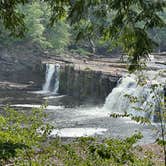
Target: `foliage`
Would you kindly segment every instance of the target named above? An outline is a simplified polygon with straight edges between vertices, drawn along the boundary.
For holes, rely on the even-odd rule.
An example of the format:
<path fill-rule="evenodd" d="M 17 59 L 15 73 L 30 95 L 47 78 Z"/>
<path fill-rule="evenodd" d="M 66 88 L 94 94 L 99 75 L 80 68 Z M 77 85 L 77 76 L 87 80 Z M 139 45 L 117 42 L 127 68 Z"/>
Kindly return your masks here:
<path fill-rule="evenodd" d="M 129 58 L 129 70 L 132 71 L 141 68 L 140 58 L 147 58 L 152 51 L 156 44 L 151 38 L 148 33 L 151 29 L 165 27 L 165 23 L 163 18 L 163 14 L 166 3 L 164 0 L 157 1 L 155 0 L 150 1 L 136 0 L 127 0 L 123 1 L 119 0 L 112 0 L 110 1 L 106 0 L 102 1 L 96 0 L 91 1 L 79 0 L 75 1 L 65 0 L 45 0 L 43 1 L 37 1 L 43 4 L 48 4 L 50 11 L 50 25 L 54 25 L 55 21 L 62 20 L 67 17 L 68 21 L 72 24 L 76 25 L 80 30 L 77 36 L 77 39 L 84 37 L 88 37 L 91 41 L 90 42 L 91 48 L 95 49 L 93 38 L 102 38 L 107 41 L 115 41 L 116 45 L 120 45 L 125 53 L 127 53 Z M 35 1 L 19 0 L 8 1 L 0 0 L 1 7 L 0 5 L 1 22 L 13 35 L 18 36 L 22 36 L 25 31 L 26 19 L 26 14 L 17 10 L 18 5 L 24 5 L 27 3 L 34 5 Z M 43 27 L 39 22 L 38 18 L 35 24 L 39 29 L 38 34 L 31 33 L 32 36 L 39 37 L 39 40 L 44 39 L 41 35 L 43 32 Z M 38 11 L 38 7 L 37 9 L 28 11 L 34 15 Z M 53 41 L 52 45 L 54 46 L 56 42 Z M 29 23 L 27 28 L 31 28 Z M 32 26 L 33 30 L 34 26 Z"/>
<path fill-rule="evenodd" d="M 69 31 L 69 27 L 64 21 L 60 21 L 58 22 L 50 28 L 46 30 L 46 36 L 49 43 L 50 41 L 50 47 L 54 49 L 55 49 L 56 52 L 60 52 L 64 51 L 64 47 L 65 49 L 69 44 L 70 39 L 70 35 L 68 29 Z"/>
<path fill-rule="evenodd" d="M 69 143 L 62 143 L 58 137 L 49 139 L 49 137 L 52 127 L 45 122 L 46 115 L 43 111 L 44 107 L 40 109 L 34 109 L 29 112 L 12 109 L 8 107 L 1 113 L 0 118 L 0 161 L 2 165 L 38 165 L 42 166 L 49 165 L 78 165 L 82 166 L 91 165 L 91 166 L 96 165 L 96 166 L 103 165 L 107 166 L 108 165 L 143 165 L 148 166 L 153 164 L 149 157 L 139 157 L 133 152 L 134 147 L 133 146 L 138 140 L 142 138 L 142 135 L 139 133 L 125 139 L 111 139 L 99 140 L 91 137 L 79 138 Z"/>
<path fill-rule="evenodd" d="M 6 46 L 9 45 L 13 44 L 17 42 L 23 43 L 24 42 L 29 42 L 33 44 L 37 44 L 41 46 L 41 48 L 46 49 L 53 49 L 57 52 L 63 51 L 68 45 L 70 40 L 70 36 L 69 31 L 68 33 L 69 28 L 68 24 L 65 23 L 65 19 L 58 22 L 51 27 L 48 27 L 48 21 L 51 13 L 48 7 L 44 2 L 40 3 L 40 1 L 33 1 L 33 2 L 22 5 L 17 5 L 16 11 L 23 14 L 24 16 L 24 26 L 27 28 L 21 33 L 25 33 L 19 36 L 23 38 L 14 38 L 14 37 L 11 33 L 10 29 L 7 29 L 1 19 L 0 25 L 1 29 L 0 38 L 1 44 Z"/>
<path fill-rule="evenodd" d="M 80 138 L 73 142 L 69 144 L 62 145 L 60 149 L 59 147 L 56 152 L 56 156 L 58 153 L 58 157 L 63 161 L 64 165 L 76 165 L 80 166 L 87 165 L 93 166 L 94 165 L 98 166 L 103 165 L 107 166 L 108 165 L 142 165 L 140 164 L 147 165 L 152 165 L 151 161 L 146 158 L 142 159 L 139 159 L 132 151 L 134 142 L 141 138 L 141 134 L 136 134 L 131 137 L 124 140 L 120 140 L 112 139 L 106 140 L 103 142 L 99 141 L 94 138 L 89 137 L 85 138 Z M 62 154 L 64 155 L 59 155 Z"/>
<path fill-rule="evenodd" d="M 11 44 L 15 41 L 15 38 L 12 36 L 10 36 L 10 31 L 6 29 L 5 28 L 2 22 L 0 22 L 0 42 L 2 47 L 3 45 L 7 46 Z"/>
<path fill-rule="evenodd" d="M 147 58 L 152 51 L 156 43 L 150 38 L 148 34 L 148 30 L 157 27 L 164 27 L 165 23 L 161 17 L 159 17 L 158 12 L 163 12 L 164 8 L 166 4 L 165 1 L 141 1 L 143 0 L 137 1 L 127 0 L 123 1 L 119 0 L 105 1 L 100 1 L 96 0 L 92 1 L 85 1 L 81 0 L 75 1 L 63 1 L 45 0 L 49 2 L 53 12 L 50 20 L 52 24 L 57 20 L 67 15 L 68 18 L 72 24 L 78 24 L 83 21 L 87 22 L 87 30 L 91 36 L 95 36 L 96 32 L 100 32 L 107 41 L 111 39 L 117 41 L 122 47 L 124 52 L 128 53 L 129 61 L 129 70 L 132 71 L 141 68 L 140 58 Z M 112 18 L 111 21 L 107 19 L 110 15 L 110 13 L 114 13 Z M 102 20 L 98 26 L 98 20 Z M 81 37 L 82 32 L 78 34 Z"/>
<path fill-rule="evenodd" d="M 42 24 L 44 25 L 45 29 L 44 35 L 49 44 L 46 48 L 55 50 L 57 54 L 63 51 L 68 47 L 70 40 L 70 34 L 69 30 L 70 28 L 68 24 L 67 24 L 65 19 L 61 20 L 60 20 L 52 26 L 49 26 L 49 20 L 51 13 L 50 9 L 46 3 L 42 2 L 41 4 L 40 2 L 40 7 L 44 14 L 42 20 Z M 44 3 L 45 5 L 42 4 Z"/>
<path fill-rule="evenodd" d="M 38 109 L 34 109 L 30 112 L 26 113 L 23 111 L 17 111 L 11 108 L 7 107 L 0 115 L 0 159 L 1 163 L 9 162 L 12 157 L 12 162 L 17 163 L 27 163 L 31 164 L 31 154 L 36 153 L 43 146 L 42 144 L 50 133 L 52 127 L 46 123 L 45 123 L 44 119 L 46 118 L 46 114 L 43 112 L 43 108 Z"/>
<path fill-rule="evenodd" d="M 166 38 L 166 27 L 162 27 L 164 28 L 152 28 L 154 29 L 150 30 L 150 34 L 154 41 L 155 41 L 159 44 L 158 48 L 158 52 L 163 51 L 165 51 L 166 44 L 165 46 Z M 166 10 L 163 11 L 165 12 L 159 13 L 159 14 L 162 19 L 166 22 Z"/>
<path fill-rule="evenodd" d="M 139 123 L 144 124 L 150 124 L 150 125 L 154 122 L 158 123 L 152 127 L 156 130 L 157 135 L 156 142 L 163 147 L 163 151 L 165 159 L 165 166 L 166 164 L 166 139 L 165 141 L 166 135 L 166 130 L 165 126 L 166 118 L 166 108 L 165 101 L 166 101 L 164 89 L 165 82 L 161 83 L 156 81 L 158 76 L 162 77 L 162 74 L 166 72 L 165 70 L 161 70 L 160 72 L 156 74 L 153 78 L 148 78 L 150 77 L 143 75 L 145 74 L 138 75 L 138 81 L 137 86 L 148 88 L 149 88 L 150 92 L 149 94 L 148 92 L 148 96 L 151 96 L 151 100 L 148 99 L 142 94 L 138 97 L 133 94 L 124 94 L 125 97 L 129 100 L 131 105 L 134 104 L 132 108 L 133 110 L 138 112 L 139 113 L 144 113 L 144 116 L 138 116 L 135 114 L 128 114 L 127 112 L 128 110 L 122 114 L 116 114 L 116 113 L 109 115 L 112 117 L 116 117 L 114 118 L 121 117 L 129 117 Z"/>
<path fill-rule="evenodd" d="M 21 13 L 16 10 L 18 5 L 23 5 L 29 2 L 28 0 L 16 0 L 10 1 L 0 0 L 0 15 L 1 23 L 4 25 L 5 29 L 9 30 L 10 34 L 17 37 L 23 36 L 26 29 L 25 24 L 23 18 L 24 18 L 24 14 Z"/>
<path fill-rule="evenodd" d="M 43 25 L 41 20 L 42 20 L 44 13 L 41 9 L 41 6 L 39 2 L 33 2 L 33 3 L 25 5 L 26 6 L 20 6 L 19 9 L 25 16 L 24 20 L 25 22 L 25 26 L 28 27 L 27 32 L 26 30 L 25 36 L 23 40 L 31 40 L 32 42 L 33 43 L 37 43 L 44 47 L 45 46 L 49 45 L 45 36 L 44 35 L 45 30 L 45 26 Z"/>
<path fill-rule="evenodd" d="M 70 51 L 70 52 L 78 54 L 81 56 L 91 56 L 92 54 L 90 52 L 83 48 L 79 47 L 79 48 L 71 50 Z"/>

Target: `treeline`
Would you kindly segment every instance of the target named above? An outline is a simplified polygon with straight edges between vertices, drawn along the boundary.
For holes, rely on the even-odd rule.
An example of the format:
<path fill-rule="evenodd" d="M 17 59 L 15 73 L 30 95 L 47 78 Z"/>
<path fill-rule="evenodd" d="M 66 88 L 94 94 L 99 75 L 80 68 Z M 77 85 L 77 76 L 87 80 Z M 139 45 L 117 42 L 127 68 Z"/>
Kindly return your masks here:
<path fill-rule="evenodd" d="M 56 53 L 60 53 L 66 50 L 68 51 L 75 52 L 81 55 L 100 54 L 108 55 L 112 52 L 115 53 L 119 53 L 121 49 L 116 47 L 109 39 L 105 40 L 106 39 L 102 40 L 100 32 L 96 32 L 94 38 L 89 34 L 91 29 L 87 29 L 88 25 L 88 21 L 83 21 L 79 23 L 79 25 L 70 26 L 68 22 L 65 17 L 53 25 L 51 27 L 49 19 L 51 14 L 51 11 L 45 2 L 37 1 L 22 6 L 18 6 L 17 10 L 25 15 L 25 24 L 28 29 L 25 29 L 25 33 L 23 38 L 17 38 L 10 36 L 10 32 L 6 30 L 0 21 L 0 46 L 9 46 L 16 43 L 29 43 L 38 45 L 41 49 L 54 51 Z M 166 51 L 166 27 L 161 29 L 152 29 L 149 33 L 153 40 L 160 44 L 155 50 L 156 52 L 162 51 Z M 97 21 L 95 26 L 100 26 L 100 23 L 104 20 L 100 20 L 95 18 L 89 18 Z M 160 16 L 166 20 L 166 12 L 160 14 Z M 110 21 L 113 16 L 112 12 L 109 19 Z"/>
<path fill-rule="evenodd" d="M 10 32 L 6 30 L 5 29 L 2 23 L 0 25 L 1 29 L 0 40 L 1 45 L 9 45 L 20 42 L 20 43 L 25 42 L 31 42 L 31 43 L 39 45 L 42 49 L 53 49 L 56 51 L 61 51 L 65 49 L 69 44 L 70 40 L 70 35 L 68 23 L 67 25 L 64 20 L 58 22 L 53 26 L 52 27 L 48 26 L 49 22 L 50 11 L 46 4 L 38 1 L 22 6 L 18 6 L 17 10 L 22 12 L 25 16 L 24 20 L 25 22 L 25 27 L 28 27 L 25 30 L 24 36 L 21 38 L 16 38 L 12 36 L 10 36 Z"/>

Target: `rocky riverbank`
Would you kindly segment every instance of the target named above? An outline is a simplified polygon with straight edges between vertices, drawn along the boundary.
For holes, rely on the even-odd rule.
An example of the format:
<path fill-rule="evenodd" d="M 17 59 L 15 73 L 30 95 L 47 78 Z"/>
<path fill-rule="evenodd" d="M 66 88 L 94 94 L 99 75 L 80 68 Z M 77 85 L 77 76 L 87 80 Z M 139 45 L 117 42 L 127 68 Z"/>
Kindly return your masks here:
<path fill-rule="evenodd" d="M 26 43 L 25 45 L 21 45 L 17 44 L 11 47 L 0 47 L 0 63 L 1 67 L 0 74 L 0 88 L 4 90 L 4 87 L 11 88 L 30 88 L 36 90 L 41 89 L 45 79 L 45 63 L 51 63 L 55 64 L 57 63 L 61 65 L 62 71 L 60 76 L 63 81 L 65 85 L 60 86 L 60 92 L 64 92 L 72 95 L 72 87 L 77 89 L 74 95 L 77 97 L 80 97 L 79 93 L 83 89 L 87 87 L 88 90 L 91 85 L 98 87 L 94 89 L 92 87 L 90 91 L 94 91 L 97 95 L 102 93 L 105 97 L 109 92 L 104 92 L 101 87 L 106 87 L 110 91 L 115 85 L 118 79 L 127 72 L 126 64 L 121 62 L 119 58 L 114 58 L 98 57 L 94 55 L 90 57 L 82 56 L 70 53 L 70 52 L 60 55 L 51 55 L 49 52 L 41 50 L 39 47 Z M 165 60 L 163 55 L 158 55 L 158 54 L 154 56 L 157 57 L 157 64 L 165 64 Z M 65 80 L 70 77 L 69 81 Z M 24 84 L 23 86 L 19 86 L 20 84 Z M 78 81 L 81 83 L 78 86 Z M 90 93 L 89 92 L 86 94 L 90 95 Z M 155 69 L 150 68 L 155 71 Z M 18 84 L 17 86 L 14 84 Z M 100 89 L 99 91 L 96 89 Z"/>
<path fill-rule="evenodd" d="M 91 91 L 93 91 L 98 95 L 102 93 L 104 98 L 108 93 L 101 89 L 102 85 L 104 88 L 111 89 L 115 84 L 121 75 L 126 71 L 125 64 L 119 62 L 119 60 L 114 58 L 98 58 L 94 56 L 90 58 L 88 57 L 80 57 L 79 55 L 65 54 L 58 56 L 52 55 L 48 52 L 40 50 L 40 48 L 31 45 L 26 43 L 25 45 L 21 45 L 17 44 L 11 47 L 0 47 L 0 63 L 1 67 L 0 74 L 0 90 L 7 89 L 31 89 L 37 90 L 41 89 L 43 84 L 45 80 L 45 65 L 42 63 L 57 63 L 61 65 L 62 70 L 60 78 L 62 79 L 62 82 L 68 82 L 64 79 L 64 73 L 68 75 L 65 76 L 67 78 L 74 78 L 69 80 L 67 85 L 61 84 L 60 88 L 60 92 L 69 94 L 74 95 L 77 97 L 80 96 L 80 90 L 83 91 L 86 87 L 88 90 L 90 85 L 95 87 L 96 83 L 101 85 L 97 86 L 100 92 L 98 92 L 94 89 L 91 88 Z M 77 89 L 76 94 L 71 93 L 73 87 Z M 82 81 L 78 78 L 82 78 L 84 80 L 78 87 L 78 81 Z M 91 95 L 89 91 L 88 93 L 85 92 L 83 96 Z M 110 81 L 113 81 L 113 85 L 110 85 Z M 81 86 L 83 90 L 80 89 L 80 85 Z M 69 71 L 73 71 L 70 74 Z"/>
<path fill-rule="evenodd" d="M 7 47 L 0 47 L 0 65 L 1 67 L 0 72 L 0 76 L 1 88 L 4 88 L 4 86 L 9 88 L 14 87 L 12 88 L 23 88 L 23 86 L 21 85 L 19 86 L 19 84 L 23 84 L 33 85 L 34 86 L 40 88 L 41 82 L 45 80 L 43 80 L 44 75 L 44 71 L 41 64 L 42 58 L 40 49 L 33 47 L 35 46 L 27 45 L 13 45 L 15 46 Z M 18 84 L 18 86 L 16 87 L 15 84 Z M 27 87 L 25 86 L 24 86 L 25 89 Z"/>

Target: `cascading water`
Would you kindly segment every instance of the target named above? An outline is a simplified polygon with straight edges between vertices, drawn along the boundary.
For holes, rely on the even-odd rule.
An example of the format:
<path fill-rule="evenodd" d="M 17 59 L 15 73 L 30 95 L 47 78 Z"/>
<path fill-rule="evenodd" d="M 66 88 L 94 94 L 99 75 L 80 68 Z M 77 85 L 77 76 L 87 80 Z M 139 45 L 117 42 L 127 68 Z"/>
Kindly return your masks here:
<path fill-rule="evenodd" d="M 46 64 L 46 70 L 45 83 L 44 83 L 42 91 L 46 93 L 50 93 L 55 94 L 58 92 L 59 86 L 59 75 L 60 65 L 58 64 Z"/>
<path fill-rule="evenodd" d="M 151 105 L 151 103 L 155 103 L 155 99 L 153 98 L 154 94 L 155 93 L 151 92 L 151 89 L 149 85 L 141 86 L 137 84 L 137 81 L 135 77 L 133 76 L 127 76 L 122 78 L 116 88 L 113 89 L 113 90 L 108 96 L 104 105 L 104 109 L 111 111 L 111 113 L 119 113 L 123 114 L 125 113 L 132 114 L 136 116 L 144 116 L 147 114 L 142 110 L 150 110 L 148 109 L 154 110 L 155 108 L 155 104 Z M 135 98 L 135 101 L 131 102 L 132 98 L 134 100 Z M 138 110 L 139 108 L 139 112 Z"/>
<path fill-rule="evenodd" d="M 157 100 L 163 101 L 163 87 L 158 85 L 162 82 L 161 78 L 157 81 L 154 75 L 159 71 L 146 71 L 146 74 L 150 76 L 149 82 L 142 86 L 138 84 L 138 77 L 135 75 L 130 75 L 122 77 L 119 81 L 117 87 L 115 87 L 106 99 L 103 109 L 108 111 L 112 113 L 123 114 L 125 113 L 134 115 L 135 116 L 139 116 L 148 117 L 153 121 L 155 121 L 156 113 L 156 111 L 160 111 L 159 105 L 159 101 Z M 155 66 L 157 65 L 153 65 L 153 62 L 151 62 L 150 65 Z M 158 87 L 154 88 L 153 88 L 156 84 Z"/>
<path fill-rule="evenodd" d="M 54 95 L 54 93 L 57 93 L 59 86 L 59 76 L 60 66 L 56 64 L 46 64 L 46 70 L 45 83 L 42 89 L 48 92 L 44 93 L 43 91 L 37 92 L 45 95 L 43 99 L 48 101 L 47 114 L 48 112 L 48 120 L 53 126 L 55 123 L 56 129 L 50 134 L 65 137 L 70 137 L 89 136 L 97 134 L 102 134 L 107 137 L 124 137 L 129 136 L 137 130 L 143 132 L 145 140 L 142 142 L 150 143 L 154 141 L 153 135 L 151 129 L 134 123 L 128 119 L 110 118 L 109 117 L 110 112 L 118 112 L 122 113 L 126 112 L 131 113 L 138 115 L 144 116 L 147 114 L 140 111 L 136 111 L 133 107 L 146 108 L 147 101 L 156 102 L 152 95 L 150 85 L 140 86 L 137 83 L 137 78 L 132 75 L 128 76 L 124 76 L 119 82 L 116 88 L 114 88 L 107 98 L 105 104 L 103 108 L 96 106 L 82 105 L 80 107 L 75 103 L 75 99 L 70 96 L 65 96 L 65 98 L 61 96 Z M 25 108 L 34 107 L 40 107 L 39 103 L 34 101 L 34 98 L 32 98 L 33 103 L 29 102 L 29 97 L 25 104 L 21 103 L 15 104 L 11 106 L 16 107 L 27 107 Z M 142 102 L 130 103 L 130 98 L 123 96 L 126 94 L 142 98 Z M 39 95 L 40 101 L 43 96 Z M 62 97 L 61 99 L 57 98 L 58 97 Z M 42 99 L 41 103 L 44 101 Z"/>
<path fill-rule="evenodd" d="M 54 74 L 55 70 L 55 65 L 53 64 L 46 64 L 46 71 L 45 80 L 45 84 L 43 86 L 43 91 L 45 92 L 49 92 L 50 90 L 50 86 L 53 74 Z"/>

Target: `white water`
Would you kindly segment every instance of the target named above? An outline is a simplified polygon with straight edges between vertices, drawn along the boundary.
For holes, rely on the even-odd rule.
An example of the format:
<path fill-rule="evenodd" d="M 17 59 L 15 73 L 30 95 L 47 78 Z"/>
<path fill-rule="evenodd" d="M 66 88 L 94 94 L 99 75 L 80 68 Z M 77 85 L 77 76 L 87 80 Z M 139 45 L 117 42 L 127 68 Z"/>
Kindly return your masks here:
<path fill-rule="evenodd" d="M 46 100 L 53 99 L 62 98 L 66 96 L 67 95 L 59 95 L 57 96 L 47 96 L 42 98 Z"/>
<path fill-rule="evenodd" d="M 162 100 L 161 98 L 163 93 L 163 89 L 161 85 L 160 87 L 158 83 L 164 83 L 165 79 L 166 78 L 160 77 L 156 77 L 160 71 L 164 69 L 163 66 L 157 65 L 158 69 L 159 70 L 145 71 L 144 75 L 147 77 L 147 82 L 146 84 L 142 86 L 138 84 L 138 78 L 135 74 L 123 76 L 124 77 L 119 80 L 117 87 L 115 87 L 106 99 L 103 109 L 109 111 L 111 112 L 109 113 L 125 114 L 123 113 L 131 114 L 135 116 L 139 116 L 148 117 L 153 121 L 155 119 L 153 119 L 155 115 L 155 111 L 159 111 L 160 108 L 158 107 L 159 105 L 158 99 Z M 148 62 L 147 66 L 156 67 L 154 56 L 150 56 L 151 61 L 149 62 Z M 152 90 L 152 85 L 158 85 L 158 86 L 155 90 Z M 130 100 L 130 96 L 132 98 L 134 97 L 137 101 L 133 102 Z"/>
<path fill-rule="evenodd" d="M 49 92 L 50 90 L 50 86 L 53 75 L 55 71 L 55 65 L 53 64 L 46 64 L 46 71 L 45 80 L 45 84 L 43 86 L 43 91 L 45 92 Z"/>
<path fill-rule="evenodd" d="M 103 128 L 65 128 L 61 129 L 56 129 L 51 132 L 51 136 L 55 136 L 66 137 L 80 137 L 84 136 L 84 137 L 88 136 L 92 136 L 96 134 L 98 135 L 102 135 L 103 133 L 107 131 L 107 129 Z"/>
<path fill-rule="evenodd" d="M 117 113 L 124 114 L 125 112 L 129 114 L 132 114 L 140 116 L 145 116 L 145 112 L 141 111 L 136 111 L 135 108 L 139 108 L 143 110 L 146 109 L 148 109 L 148 102 L 154 103 L 155 102 L 152 97 L 153 97 L 154 94 L 150 93 L 150 87 L 146 86 L 141 86 L 137 84 L 137 81 L 135 77 L 133 76 L 125 76 L 127 77 L 123 77 L 118 85 L 112 91 L 108 96 L 104 105 L 104 109 L 107 110 L 108 110 L 112 113 Z M 129 98 L 129 96 L 134 97 L 140 101 L 133 103 L 132 103 Z"/>
<path fill-rule="evenodd" d="M 43 105 L 33 104 L 14 104 L 10 106 L 15 107 L 31 108 L 41 108 L 42 106 Z M 57 110 L 61 109 L 65 109 L 64 108 L 63 106 L 59 106 L 50 105 L 46 106 L 46 109 L 50 110 L 54 110 L 59 109 Z"/>
<path fill-rule="evenodd" d="M 41 94 L 52 94 L 54 95 L 58 93 L 59 87 L 59 79 L 60 65 L 58 64 L 46 64 L 45 82 L 42 88 L 42 90 L 33 92 L 30 93 Z"/>

